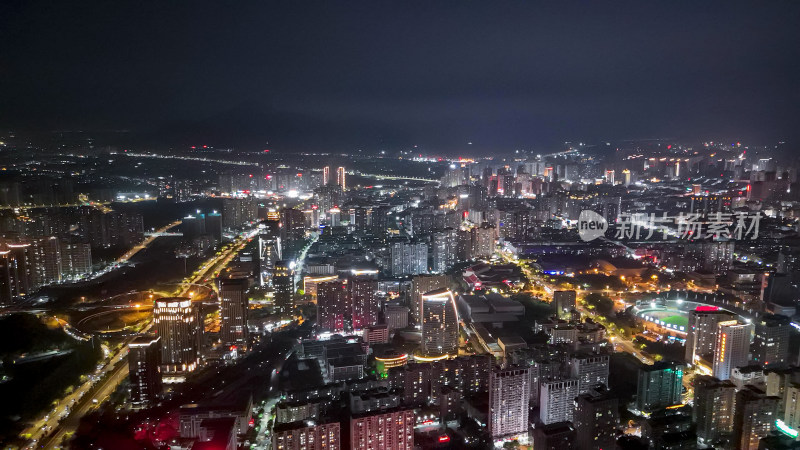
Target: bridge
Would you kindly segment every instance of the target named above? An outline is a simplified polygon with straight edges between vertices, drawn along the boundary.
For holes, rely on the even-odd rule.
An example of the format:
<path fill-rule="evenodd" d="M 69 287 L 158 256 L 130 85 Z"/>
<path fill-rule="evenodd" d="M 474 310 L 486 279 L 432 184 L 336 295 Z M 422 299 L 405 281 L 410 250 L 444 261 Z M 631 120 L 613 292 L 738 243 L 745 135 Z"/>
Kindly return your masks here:
<path fill-rule="evenodd" d="M 171 232 L 161 231 L 158 231 L 154 232 L 146 232 L 143 234 L 147 237 L 154 237 L 175 236 L 179 236 L 177 237 L 183 236 L 183 232 Z"/>

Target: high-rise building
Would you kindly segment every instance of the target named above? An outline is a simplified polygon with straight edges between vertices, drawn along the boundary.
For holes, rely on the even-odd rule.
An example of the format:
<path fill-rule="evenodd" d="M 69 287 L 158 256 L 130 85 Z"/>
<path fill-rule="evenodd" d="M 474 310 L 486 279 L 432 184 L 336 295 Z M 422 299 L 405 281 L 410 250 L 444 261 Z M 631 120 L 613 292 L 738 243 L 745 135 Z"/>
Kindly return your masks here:
<path fill-rule="evenodd" d="M 767 315 L 759 318 L 755 325 L 755 335 L 752 348 L 753 360 L 756 364 L 760 365 L 765 368 L 781 368 L 789 365 L 789 341 L 792 327 L 790 317 L 779 315 Z"/>
<path fill-rule="evenodd" d="M 734 411 L 733 438 L 735 448 L 745 450 L 758 450 L 760 439 L 766 436 L 775 429 L 777 409 L 779 398 L 768 396 L 761 390 L 752 386 L 747 386 L 736 393 L 736 403 Z"/>
<path fill-rule="evenodd" d="M 87 242 L 83 242 L 61 241 L 62 275 L 62 279 L 78 279 L 92 273 L 92 268 L 91 245 Z"/>
<path fill-rule="evenodd" d="M 426 244 L 421 242 L 416 243 L 412 242 L 395 242 L 391 244 L 390 267 L 392 276 L 414 275 L 428 273 L 428 248 Z"/>
<path fill-rule="evenodd" d="M 427 292 L 433 291 L 439 289 L 450 287 L 450 277 L 446 275 L 417 275 L 412 278 L 410 297 L 410 307 L 413 319 L 418 324 L 422 324 L 422 295 Z"/>
<path fill-rule="evenodd" d="M 384 318 L 390 332 L 408 327 L 409 308 L 401 305 L 386 305 L 384 309 Z"/>
<path fill-rule="evenodd" d="M 276 262 L 282 259 L 282 241 L 279 221 L 266 221 L 259 226 L 258 243 L 258 260 L 259 284 L 262 286 L 271 286 Z"/>
<path fill-rule="evenodd" d="M 547 425 L 537 425 L 532 433 L 533 448 L 537 450 L 572 450 L 576 448 L 576 430 L 572 423 L 568 422 L 559 422 Z"/>
<path fill-rule="evenodd" d="M 651 412 L 681 403 L 683 373 L 684 365 L 672 362 L 660 362 L 653 365 L 647 365 L 640 368 L 638 374 L 636 408 L 643 412 Z"/>
<path fill-rule="evenodd" d="M 290 310 L 292 306 L 292 302 L 294 291 L 294 271 L 290 262 L 282 260 L 277 260 L 274 264 L 272 283 L 274 291 L 274 302 L 277 308 L 284 312 Z"/>
<path fill-rule="evenodd" d="M 305 234 L 305 217 L 303 211 L 295 208 L 285 208 L 281 210 L 281 222 L 287 238 L 295 240 L 302 239 Z"/>
<path fill-rule="evenodd" d="M 687 337 L 685 347 L 686 356 L 684 361 L 689 364 L 695 364 L 697 359 L 706 358 L 711 359 L 716 344 L 718 331 L 717 324 L 724 321 L 729 321 L 737 318 L 734 313 L 720 309 L 716 307 L 701 306 L 690 312 L 687 329 Z"/>
<path fill-rule="evenodd" d="M 601 387 L 590 390 L 577 396 L 575 402 L 574 422 L 576 433 L 575 446 L 576 450 L 592 450 L 611 449 L 615 447 L 617 437 L 616 433 L 619 420 L 618 399 L 609 393 L 607 389 Z"/>
<path fill-rule="evenodd" d="M 800 430 L 800 384 L 796 383 L 790 383 L 786 388 L 784 393 L 783 402 L 778 402 L 783 404 L 783 410 L 778 410 L 778 418 L 781 419 L 786 427 L 792 430 Z"/>
<path fill-rule="evenodd" d="M 216 242 L 221 242 L 222 240 L 223 222 L 222 215 L 216 210 L 211 213 L 207 214 L 205 218 L 205 233 L 211 236 Z"/>
<path fill-rule="evenodd" d="M 571 313 L 576 307 L 576 291 L 572 290 L 567 290 L 565 291 L 555 291 L 553 294 L 553 305 L 555 308 L 557 317 L 560 319 L 565 319 L 570 317 Z"/>
<path fill-rule="evenodd" d="M 161 341 L 161 359 L 162 371 L 163 375 L 182 374 L 196 370 L 199 360 L 199 335 L 201 326 L 196 309 L 192 304 L 191 299 L 182 297 L 163 298 L 156 301 L 153 313 L 155 330 Z"/>
<path fill-rule="evenodd" d="M 340 332 L 350 329 L 351 313 L 351 309 L 348 304 L 346 286 L 340 281 L 330 281 L 317 284 L 317 325 L 323 330 L 331 332 Z"/>
<path fill-rule="evenodd" d="M 580 394 L 586 393 L 592 388 L 598 385 L 608 386 L 609 368 L 609 356 L 601 354 L 579 354 L 571 357 L 570 362 L 570 368 L 571 378 L 579 380 L 579 386 L 578 390 Z"/>
<path fill-rule="evenodd" d="M 330 166 L 325 166 L 323 169 L 323 186 L 325 186 L 331 183 L 330 170 Z"/>
<path fill-rule="evenodd" d="M 363 330 L 378 323 L 380 307 L 376 293 L 377 289 L 377 280 L 369 276 L 354 276 L 348 280 L 348 291 L 349 299 L 352 310 L 352 326 L 354 330 Z"/>
<path fill-rule="evenodd" d="M 347 189 L 346 184 L 346 175 L 345 168 L 343 167 L 338 167 L 336 175 L 337 175 L 336 182 L 336 183 L 341 189 L 343 191 Z"/>
<path fill-rule="evenodd" d="M 414 429 L 416 418 L 413 409 L 396 409 L 372 413 L 359 414 L 350 418 L 350 430 L 351 450 L 414 450 Z"/>
<path fill-rule="evenodd" d="M 471 259 L 492 257 L 495 251 L 495 228 L 487 223 L 483 223 L 481 226 L 477 226 L 471 229 Z"/>
<path fill-rule="evenodd" d="M 448 288 L 444 288 L 428 292 L 422 295 L 422 352 L 428 355 L 435 355 L 452 354 L 456 352 L 458 347 L 459 327 L 457 309 L 453 293 Z"/>
<path fill-rule="evenodd" d="M 530 377 L 528 368 L 516 367 L 515 368 L 499 369 L 492 370 L 489 375 L 489 405 L 488 430 L 493 439 L 527 435 L 529 411 L 529 399 Z"/>
<path fill-rule="evenodd" d="M 717 341 L 714 352 L 713 369 L 712 375 L 721 380 L 725 380 L 730 379 L 732 369 L 738 367 L 742 367 L 747 365 L 749 361 L 750 337 L 753 329 L 753 325 L 740 323 L 736 320 L 721 322 L 717 324 Z"/>
<path fill-rule="evenodd" d="M 130 395 L 130 402 L 135 407 L 152 407 L 162 392 L 162 381 L 160 369 L 161 359 L 161 344 L 159 336 L 138 336 L 129 345 L 128 363 L 129 369 Z"/>
<path fill-rule="evenodd" d="M 229 198 L 223 199 L 222 219 L 224 228 L 229 229 L 236 228 L 256 220 L 258 216 L 258 205 L 256 199 L 252 197 L 244 198 Z"/>
<path fill-rule="evenodd" d="M 27 244 L 6 244 L 0 250 L 0 304 L 10 304 L 22 299 L 31 292 L 33 288 L 32 271 L 27 256 Z"/>
<path fill-rule="evenodd" d="M 49 237 L 33 240 L 27 248 L 29 265 L 32 269 L 32 282 L 33 286 L 38 287 L 61 281 L 62 277 L 62 264 L 61 245 L 59 240 L 55 237 Z"/>
<path fill-rule="evenodd" d="M 297 421 L 284 424 L 276 425 L 272 438 L 272 448 L 276 450 L 340 450 L 341 446 L 340 422 L 323 423 L 319 424 L 312 421 Z"/>
<path fill-rule="evenodd" d="M 574 412 L 574 402 L 578 394 L 579 381 L 575 379 L 566 379 L 564 380 L 558 380 L 540 381 L 539 410 L 539 416 L 540 422 L 546 425 L 566 421 L 572 421 Z"/>
<path fill-rule="evenodd" d="M 697 427 L 696 433 L 699 440 L 705 445 L 712 445 L 730 434 L 733 429 L 733 417 L 735 394 L 735 386 L 728 380 L 724 381 L 708 376 L 699 375 L 694 378 L 694 395 L 693 420 Z"/>
<path fill-rule="evenodd" d="M 453 228 L 449 228 L 431 232 L 431 246 L 432 268 L 432 273 L 444 273 L 457 261 L 456 256 L 457 249 L 456 232 Z"/>
<path fill-rule="evenodd" d="M 250 284 L 250 278 L 240 277 L 238 278 L 220 278 L 218 282 L 219 288 L 221 320 L 220 327 L 220 336 L 223 344 L 227 346 L 235 346 L 237 350 L 245 351 L 249 347 L 248 328 L 248 315 L 249 303 L 246 292 Z"/>

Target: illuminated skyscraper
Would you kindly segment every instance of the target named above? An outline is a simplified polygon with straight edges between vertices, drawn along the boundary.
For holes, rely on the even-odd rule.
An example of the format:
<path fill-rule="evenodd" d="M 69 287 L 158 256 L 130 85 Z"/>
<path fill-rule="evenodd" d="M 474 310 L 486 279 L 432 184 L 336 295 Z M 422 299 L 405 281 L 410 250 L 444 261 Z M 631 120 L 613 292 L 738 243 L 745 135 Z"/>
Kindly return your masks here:
<path fill-rule="evenodd" d="M 422 349 L 425 354 L 432 355 L 452 354 L 458 349 L 459 326 L 455 300 L 452 292 L 446 288 L 428 292 L 422 295 Z"/>
<path fill-rule="evenodd" d="M 488 429 L 493 439 L 523 435 L 527 435 L 529 412 L 529 397 L 530 381 L 529 368 L 494 369 L 489 376 L 489 408 Z"/>
<path fill-rule="evenodd" d="M 735 319 L 736 315 L 728 311 L 722 310 L 716 307 L 702 306 L 693 310 L 689 313 L 685 351 L 686 352 L 685 361 L 690 364 L 696 364 L 696 360 L 704 357 L 710 358 L 713 354 L 717 338 L 717 324 L 724 321 L 729 321 Z"/>
<path fill-rule="evenodd" d="M 322 330 L 337 333 L 350 328 L 350 317 L 351 309 L 348 304 L 346 286 L 340 281 L 330 281 L 317 284 L 317 324 Z"/>
<path fill-rule="evenodd" d="M 323 186 L 329 185 L 331 181 L 330 174 L 330 166 L 325 166 L 323 169 Z"/>
<path fill-rule="evenodd" d="M 378 323 L 379 312 L 380 308 L 376 294 L 377 288 L 377 281 L 368 276 L 357 276 L 351 278 L 348 283 L 348 290 L 349 298 L 352 309 L 352 326 L 354 330 L 363 330 Z"/>
<path fill-rule="evenodd" d="M 292 300 L 295 289 L 294 282 L 294 272 L 292 263 L 284 260 L 279 260 L 275 262 L 272 283 L 274 290 L 274 304 L 282 311 L 288 311 L 292 306 Z"/>
<path fill-rule="evenodd" d="M 155 330 L 161 341 L 161 357 L 162 373 L 166 376 L 194 371 L 197 367 L 199 360 L 199 335 L 202 325 L 199 321 L 198 314 L 190 299 L 182 297 L 163 298 L 156 301 L 153 313 Z"/>
<path fill-rule="evenodd" d="M 414 410 L 410 409 L 396 409 L 383 411 L 359 414 L 350 418 L 351 450 L 414 450 L 414 428 L 416 421 Z"/>
<path fill-rule="evenodd" d="M 745 450 L 757 450 L 759 446 L 759 440 L 773 431 L 775 427 L 779 398 L 768 396 L 761 390 L 753 386 L 748 386 L 736 393 L 736 403 L 734 416 L 733 437 L 735 448 Z"/>
<path fill-rule="evenodd" d="M 242 277 L 243 278 L 221 278 L 219 281 L 219 291 L 221 307 L 221 316 L 220 335 L 223 344 L 227 346 L 234 346 L 243 351 L 247 349 L 249 341 L 247 324 L 249 303 L 246 293 L 251 279 Z"/>
<path fill-rule="evenodd" d="M 732 432 L 733 426 L 733 417 L 735 394 L 735 386 L 729 381 L 722 381 L 709 376 L 697 375 L 694 380 L 694 395 L 693 420 L 697 426 L 697 435 L 701 442 L 708 445 L 713 444 Z"/>
<path fill-rule="evenodd" d="M 579 450 L 611 449 L 615 447 L 617 437 L 616 430 L 619 423 L 619 416 L 618 399 L 609 393 L 605 388 L 599 387 L 590 390 L 576 397 L 573 419 L 576 431 L 575 448 Z"/>
<path fill-rule="evenodd" d="M 767 315 L 761 317 L 755 324 L 755 336 L 752 350 L 754 363 L 766 368 L 780 368 L 788 365 L 789 341 L 792 327 L 790 318 L 782 315 Z"/>
<path fill-rule="evenodd" d="M 540 383 L 539 412 L 539 419 L 544 425 L 573 420 L 575 399 L 578 395 L 579 381 L 576 379 L 568 379 L 564 380 L 558 380 L 544 381 Z M 525 399 L 529 400 L 530 392 L 526 391 L 528 395 Z"/>
<path fill-rule="evenodd" d="M 413 319 L 418 324 L 422 324 L 422 296 L 424 293 L 439 289 L 449 287 L 451 278 L 447 275 L 417 275 L 412 278 L 410 301 L 410 307 Z"/>
<path fill-rule="evenodd" d="M 721 322 L 717 324 L 717 342 L 715 347 L 713 365 L 713 371 L 712 375 L 716 378 L 722 380 L 729 380 L 733 368 L 746 366 L 749 361 L 750 338 L 753 329 L 753 325 L 740 323 L 736 320 Z"/>
<path fill-rule="evenodd" d="M 340 187 L 342 191 L 346 190 L 346 177 L 345 168 L 343 167 L 338 167 L 337 172 L 336 184 Z"/>
<path fill-rule="evenodd" d="M 653 365 L 644 366 L 639 369 L 637 390 L 636 407 L 639 411 L 650 412 L 663 408 L 681 403 L 683 373 L 684 365 L 670 362 L 660 362 Z"/>
<path fill-rule="evenodd" d="M 152 406 L 162 392 L 162 383 L 160 367 L 161 361 L 161 347 L 160 336 L 143 336 L 136 337 L 129 345 L 128 363 L 129 369 L 130 393 L 130 403 L 136 407 L 147 407 Z"/>

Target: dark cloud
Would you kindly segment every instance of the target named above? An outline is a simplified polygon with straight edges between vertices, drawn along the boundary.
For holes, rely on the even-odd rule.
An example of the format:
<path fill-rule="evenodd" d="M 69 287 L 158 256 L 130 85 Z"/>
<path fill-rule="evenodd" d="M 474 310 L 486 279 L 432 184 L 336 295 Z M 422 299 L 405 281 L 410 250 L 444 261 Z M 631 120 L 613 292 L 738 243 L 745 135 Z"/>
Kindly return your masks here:
<path fill-rule="evenodd" d="M 500 2 L 457 1 L 123 2 L 5 1 L 0 6 L 0 127 L 36 128 L 131 129 L 154 142 L 180 143 L 201 137 L 255 148 L 268 141 L 284 150 L 309 149 L 393 148 L 417 144 L 433 151 L 457 151 L 471 140 L 490 150 L 538 147 L 569 139 L 596 140 L 653 137 L 712 137 L 765 140 L 797 139 L 800 101 L 800 3 L 794 2 Z"/>

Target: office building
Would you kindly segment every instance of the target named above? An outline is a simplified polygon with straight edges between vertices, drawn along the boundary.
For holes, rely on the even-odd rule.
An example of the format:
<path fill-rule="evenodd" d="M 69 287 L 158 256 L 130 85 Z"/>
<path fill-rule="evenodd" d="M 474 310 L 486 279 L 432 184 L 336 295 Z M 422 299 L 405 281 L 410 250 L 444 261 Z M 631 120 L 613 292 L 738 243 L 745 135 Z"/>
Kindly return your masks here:
<path fill-rule="evenodd" d="M 608 386 L 609 368 L 609 356 L 597 354 L 579 354 L 571 357 L 570 362 L 570 377 L 579 380 L 579 394 L 587 392 L 592 388 L 598 385 Z"/>
<path fill-rule="evenodd" d="M 782 315 L 764 315 L 755 322 L 755 335 L 752 347 L 752 357 L 754 363 L 768 369 L 786 367 L 789 363 L 789 341 L 792 327 L 790 318 Z"/>
<path fill-rule="evenodd" d="M 272 279 L 272 283 L 274 291 L 274 302 L 277 309 L 284 312 L 291 310 L 293 306 L 292 300 L 295 292 L 294 285 L 294 279 L 295 275 L 291 262 L 279 260 L 274 262 L 274 269 Z"/>
<path fill-rule="evenodd" d="M 143 336 L 136 337 L 129 345 L 128 364 L 129 368 L 130 402 L 134 407 L 149 407 L 154 405 L 162 392 L 162 381 L 160 369 L 161 359 L 161 344 L 159 336 Z"/>
<path fill-rule="evenodd" d="M 350 418 L 350 430 L 351 450 L 414 450 L 414 429 L 416 418 L 413 409 L 396 409 L 373 413 L 358 414 Z"/>
<path fill-rule="evenodd" d="M 553 294 L 553 305 L 555 309 L 557 317 L 560 319 L 569 319 L 572 311 L 576 309 L 576 291 L 572 290 L 565 291 L 555 291 Z"/>
<path fill-rule="evenodd" d="M 349 298 L 352 309 L 352 326 L 354 330 L 363 330 L 378 323 L 380 307 L 376 293 L 377 289 L 377 280 L 368 276 L 355 276 L 350 278 L 347 285 Z"/>
<path fill-rule="evenodd" d="M 218 280 L 221 319 L 220 324 L 220 337 L 223 344 L 229 347 L 234 347 L 238 351 L 246 351 L 249 346 L 248 329 L 248 318 L 249 302 L 246 293 L 250 283 L 250 278 L 241 277 L 237 278 L 222 278 Z"/>
<path fill-rule="evenodd" d="M 579 381 L 574 379 L 566 379 L 564 380 L 544 380 L 539 383 L 540 388 L 539 403 L 539 421 L 543 424 L 547 425 L 567 421 L 572 421 L 575 407 L 575 399 L 578 395 Z"/>
<path fill-rule="evenodd" d="M 620 420 L 618 399 L 614 396 L 604 387 L 597 387 L 578 395 L 575 400 L 574 422 L 576 435 L 574 448 L 578 450 L 590 450 L 611 449 L 615 447 L 617 436 L 617 429 Z"/>
<path fill-rule="evenodd" d="M 181 297 L 163 298 L 156 301 L 153 312 L 154 326 L 161 342 L 161 357 L 162 373 L 166 376 L 174 374 L 184 374 L 195 370 L 199 362 L 199 351 L 198 347 L 200 331 L 203 325 L 199 321 L 198 314 L 190 299 Z"/>
<path fill-rule="evenodd" d="M 454 354 L 458 349 L 459 326 L 457 310 L 453 293 L 448 289 L 444 288 L 428 292 L 422 295 L 422 352 L 427 355 L 433 355 Z"/>
<path fill-rule="evenodd" d="M 450 287 L 450 277 L 446 275 L 417 275 L 412 278 L 410 297 L 410 307 L 413 318 L 416 324 L 422 324 L 422 294 L 439 289 Z"/>
<path fill-rule="evenodd" d="M 774 431 L 779 398 L 768 396 L 761 390 L 750 385 L 736 393 L 736 403 L 734 415 L 733 436 L 735 448 L 745 450 L 759 450 L 759 440 Z"/>
<path fill-rule="evenodd" d="M 345 168 L 343 167 L 338 167 L 336 174 L 336 184 L 340 187 L 343 192 L 347 189 L 346 182 L 346 175 Z"/>
<path fill-rule="evenodd" d="M 330 168 L 330 166 L 327 166 L 323 167 L 323 181 L 321 185 L 326 186 L 331 183 Z"/>
<path fill-rule="evenodd" d="M 690 312 L 687 329 L 687 337 L 685 347 L 686 356 L 684 361 L 689 364 L 695 364 L 695 361 L 702 358 L 711 361 L 717 340 L 717 323 L 733 320 L 737 317 L 734 313 L 714 307 L 701 306 Z"/>
<path fill-rule="evenodd" d="M 528 368 L 518 368 L 498 369 L 492 370 L 489 376 L 489 407 L 488 430 L 493 439 L 527 435 L 529 411 L 529 403 L 530 377 Z"/>
<path fill-rule="evenodd" d="M 697 427 L 696 433 L 699 441 L 705 445 L 713 445 L 731 434 L 733 430 L 733 417 L 736 388 L 729 380 L 723 381 L 709 376 L 697 375 L 694 379 L 694 403 L 692 411 L 693 421 Z"/>
<path fill-rule="evenodd" d="M 351 312 L 347 299 L 346 285 L 339 281 L 320 282 L 317 286 L 317 325 L 321 330 L 337 333 L 350 329 L 350 324 L 351 320 L 350 316 Z"/>
<path fill-rule="evenodd" d="M 276 425 L 272 437 L 272 448 L 275 450 L 340 450 L 341 446 L 341 431 L 339 422 L 323 423 L 318 424 L 314 421 L 299 421 Z"/>
<path fill-rule="evenodd" d="M 715 347 L 712 374 L 715 378 L 722 380 L 730 379 L 732 368 L 741 367 L 748 365 L 749 359 L 750 341 L 753 325 L 740 323 L 736 320 L 721 322 L 717 324 L 717 343 Z"/>
<path fill-rule="evenodd" d="M 659 362 L 653 365 L 647 365 L 640 367 L 638 374 L 636 409 L 644 413 L 648 413 L 681 403 L 683 372 L 683 365 L 672 362 Z"/>

